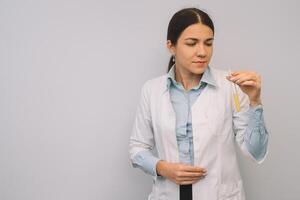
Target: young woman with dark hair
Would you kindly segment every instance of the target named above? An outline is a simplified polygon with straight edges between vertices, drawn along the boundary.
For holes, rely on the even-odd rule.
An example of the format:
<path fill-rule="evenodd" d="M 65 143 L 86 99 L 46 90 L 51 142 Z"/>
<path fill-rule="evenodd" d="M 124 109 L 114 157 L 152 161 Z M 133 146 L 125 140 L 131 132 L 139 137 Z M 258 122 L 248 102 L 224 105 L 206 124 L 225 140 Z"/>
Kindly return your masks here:
<path fill-rule="evenodd" d="M 213 52 L 214 26 L 212 20 L 205 12 L 196 8 L 185 8 L 175 13 L 169 23 L 167 37 L 167 47 L 172 55 L 169 62 L 168 73 L 159 77 L 149 80 L 143 85 L 140 99 L 130 140 L 130 157 L 133 166 L 141 169 L 153 177 L 153 186 L 152 191 L 148 198 L 150 200 L 244 200 L 245 196 L 236 156 L 235 143 L 247 157 L 257 163 L 262 163 L 267 154 L 268 133 L 264 123 L 261 99 L 261 77 L 254 71 L 241 71 L 229 72 L 208 66 Z M 155 147 L 157 151 L 157 155 L 152 154 Z"/>

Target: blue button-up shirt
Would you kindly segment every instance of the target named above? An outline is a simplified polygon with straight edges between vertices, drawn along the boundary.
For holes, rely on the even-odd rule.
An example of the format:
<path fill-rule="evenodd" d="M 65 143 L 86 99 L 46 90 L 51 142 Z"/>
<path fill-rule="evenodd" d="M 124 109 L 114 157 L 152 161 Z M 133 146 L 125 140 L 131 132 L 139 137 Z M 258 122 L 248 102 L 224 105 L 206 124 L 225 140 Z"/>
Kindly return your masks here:
<path fill-rule="evenodd" d="M 193 165 L 194 153 L 193 144 L 192 121 L 191 108 L 192 106 L 207 84 L 216 85 L 215 80 L 212 78 L 209 67 L 204 73 L 198 85 L 194 87 L 187 92 L 183 86 L 183 85 L 175 80 L 175 67 L 173 66 L 170 70 L 168 74 L 168 82 L 167 82 L 170 94 L 171 101 L 176 115 L 176 135 L 179 152 L 179 158 L 180 162 Z"/>
<path fill-rule="evenodd" d="M 208 84 L 215 86 L 216 82 L 211 74 L 209 66 L 205 71 L 198 85 L 194 87 L 190 90 L 186 91 L 182 84 L 175 80 L 175 64 L 168 73 L 167 87 L 169 89 L 171 101 L 176 115 L 176 135 L 179 153 L 179 162 L 193 165 L 194 161 L 194 155 L 191 107 L 206 86 Z M 265 156 L 268 142 L 268 136 L 263 117 L 263 110 L 261 104 L 254 107 L 250 107 L 247 112 L 249 121 L 244 137 L 245 143 L 248 150 L 256 160 L 260 160 Z M 155 156 L 149 151 L 144 151 L 137 153 L 133 159 L 134 166 L 140 168 L 145 172 L 154 176 L 156 176 L 156 164 L 160 159 Z"/>

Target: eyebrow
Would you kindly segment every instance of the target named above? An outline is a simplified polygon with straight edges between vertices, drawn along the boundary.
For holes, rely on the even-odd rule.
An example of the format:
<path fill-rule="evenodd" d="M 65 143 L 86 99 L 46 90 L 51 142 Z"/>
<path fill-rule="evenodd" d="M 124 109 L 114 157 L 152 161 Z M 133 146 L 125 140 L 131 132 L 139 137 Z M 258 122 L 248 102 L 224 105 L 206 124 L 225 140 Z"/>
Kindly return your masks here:
<path fill-rule="evenodd" d="M 188 40 L 199 41 L 199 39 L 195 38 L 187 38 L 184 40 Z M 211 41 L 215 39 L 213 38 L 209 38 L 204 41 Z"/>

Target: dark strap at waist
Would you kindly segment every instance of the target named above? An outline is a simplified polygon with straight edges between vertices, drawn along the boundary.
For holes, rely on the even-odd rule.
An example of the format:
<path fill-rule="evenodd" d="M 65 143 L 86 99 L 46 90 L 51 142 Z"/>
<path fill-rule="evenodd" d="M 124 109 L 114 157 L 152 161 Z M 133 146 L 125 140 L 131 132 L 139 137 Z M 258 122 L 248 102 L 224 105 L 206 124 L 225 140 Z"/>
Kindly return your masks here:
<path fill-rule="evenodd" d="M 180 200 L 192 200 L 192 186 L 191 184 L 189 185 L 180 185 Z"/>

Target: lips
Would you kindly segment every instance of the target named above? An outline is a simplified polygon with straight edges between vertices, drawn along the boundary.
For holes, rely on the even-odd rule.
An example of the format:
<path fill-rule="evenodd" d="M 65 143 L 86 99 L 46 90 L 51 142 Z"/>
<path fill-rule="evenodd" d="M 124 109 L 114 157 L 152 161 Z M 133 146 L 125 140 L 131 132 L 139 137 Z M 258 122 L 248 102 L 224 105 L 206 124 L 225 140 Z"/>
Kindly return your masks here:
<path fill-rule="evenodd" d="M 206 61 L 195 61 L 197 62 L 193 62 L 196 63 L 206 63 Z"/>
<path fill-rule="evenodd" d="M 199 61 L 195 62 L 192 63 L 196 63 L 194 64 L 201 68 L 204 68 L 206 65 L 207 61 Z"/>

